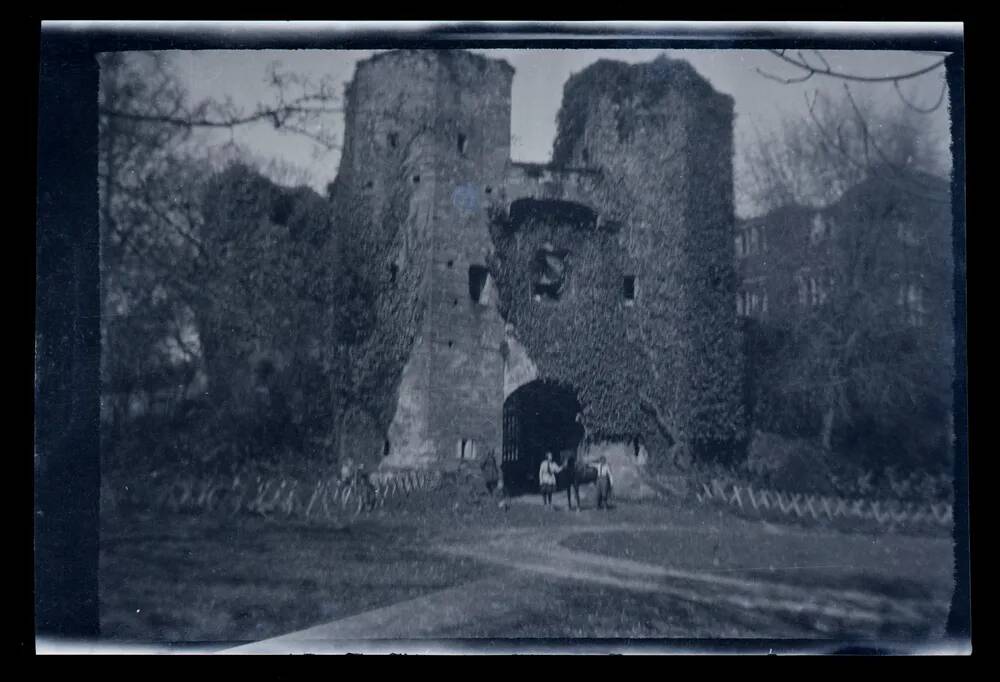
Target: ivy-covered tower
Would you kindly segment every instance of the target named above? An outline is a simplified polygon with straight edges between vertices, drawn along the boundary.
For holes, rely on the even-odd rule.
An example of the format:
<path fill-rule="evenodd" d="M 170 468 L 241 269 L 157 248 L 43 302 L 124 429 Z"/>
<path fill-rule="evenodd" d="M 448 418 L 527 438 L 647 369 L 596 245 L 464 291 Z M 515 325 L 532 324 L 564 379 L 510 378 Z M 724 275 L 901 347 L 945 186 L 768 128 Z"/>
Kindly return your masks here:
<path fill-rule="evenodd" d="M 495 447 L 506 461 L 528 462 L 516 474 L 530 476 L 540 452 L 570 447 L 585 433 L 590 441 L 625 442 L 633 453 L 681 442 L 699 445 L 738 442 L 742 425 L 739 402 L 740 350 L 734 308 L 732 146 L 733 102 L 717 92 L 685 62 L 663 59 L 637 66 L 602 60 L 573 76 L 566 85 L 551 164 L 523 164 L 510 161 L 510 100 L 513 69 L 504 62 L 461 51 L 389 51 L 360 63 L 347 93 L 345 144 L 335 195 L 336 209 L 354 215 L 354 231 L 339 238 L 368 244 L 362 254 L 379 288 L 374 296 L 378 333 L 356 365 L 370 374 L 375 407 L 347 420 L 360 447 L 378 450 L 384 466 L 419 466 L 474 458 Z"/>
<path fill-rule="evenodd" d="M 701 448 L 728 447 L 742 438 L 743 421 L 740 406 L 742 362 L 735 307 L 736 279 L 731 244 L 734 223 L 733 154 L 733 98 L 718 92 L 686 62 L 661 56 L 649 63 L 630 64 L 602 59 L 569 79 L 565 87 L 553 157 L 555 166 L 584 166 L 601 172 L 602 184 L 596 192 L 598 209 L 621 220 L 620 240 L 637 292 L 637 304 L 630 309 L 627 324 L 648 362 L 648 381 L 638 389 L 637 401 L 670 437 Z"/>

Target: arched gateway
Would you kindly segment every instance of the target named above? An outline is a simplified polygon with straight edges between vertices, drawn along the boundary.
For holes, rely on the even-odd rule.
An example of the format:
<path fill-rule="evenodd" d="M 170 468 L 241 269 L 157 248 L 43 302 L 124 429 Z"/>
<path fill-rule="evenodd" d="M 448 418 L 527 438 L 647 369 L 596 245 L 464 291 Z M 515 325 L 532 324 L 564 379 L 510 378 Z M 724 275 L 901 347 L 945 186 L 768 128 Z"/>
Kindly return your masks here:
<path fill-rule="evenodd" d="M 538 470 L 546 451 L 551 451 L 558 462 L 562 451 L 577 449 L 585 433 L 577 418 L 580 408 L 575 390 L 566 385 L 546 380 L 534 380 L 520 387 L 508 396 L 503 406 L 503 438 L 502 465 L 505 486 L 513 493 L 536 492 L 538 485 Z"/>

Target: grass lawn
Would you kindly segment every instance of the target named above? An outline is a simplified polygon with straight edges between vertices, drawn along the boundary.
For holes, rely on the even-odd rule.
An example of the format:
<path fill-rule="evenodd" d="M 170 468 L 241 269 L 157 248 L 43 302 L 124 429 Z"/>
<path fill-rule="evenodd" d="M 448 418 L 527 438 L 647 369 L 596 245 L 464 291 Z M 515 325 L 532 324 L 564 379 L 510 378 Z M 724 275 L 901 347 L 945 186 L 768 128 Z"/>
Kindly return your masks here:
<path fill-rule="evenodd" d="M 683 570 L 704 571 L 803 586 L 818 584 L 831 587 L 869 591 L 889 597 L 949 600 L 953 587 L 952 571 L 953 559 L 951 539 L 893 535 L 856 535 L 834 532 L 823 535 L 795 529 L 748 523 L 736 529 L 694 527 L 689 530 L 580 533 L 563 542 L 566 547 L 619 558 L 625 558 Z"/>
<path fill-rule="evenodd" d="M 369 519 L 346 527 L 246 518 L 235 520 L 161 515 L 108 519 L 102 527 L 100 562 L 100 601 L 102 637 L 134 641 L 252 641 L 415 597 L 489 574 L 494 568 L 476 565 L 472 560 L 444 557 L 424 551 L 426 533 L 420 526 Z"/>
<path fill-rule="evenodd" d="M 177 515 L 138 515 L 105 519 L 101 540 L 101 624 L 103 637 L 134 641 L 249 641 L 271 637 L 403 601 L 482 578 L 497 577 L 516 599 L 516 608 L 439 633 L 441 637 L 687 637 L 854 637 L 909 640 L 940 634 L 950 600 L 952 551 L 949 538 L 844 533 L 827 529 L 805 530 L 745 520 L 708 508 L 682 504 L 624 504 L 609 512 L 587 509 L 579 513 L 544 508 L 530 500 L 500 512 L 493 500 L 429 494 L 412 497 L 408 508 L 366 518 L 346 527 L 252 518 L 227 519 Z M 650 592 L 515 570 L 501 565 L 437 553 L 433 546 L 472 539 L 505 528 L 573 530 L 563 545 L 571 549 L 704 575 L 737 576 L 750 584 L 733 601 L 734 590 L 723 585 L 671 578 L 664 590 Z M 803 601 L 812 601 L 818 588 L 863 592 L 858 608 L 886 615 L 863 622 L 850 616 L 851 604 L 823 596 L 841 616 L 768 608 L 766 586 L 776 583 L 796 588 Z M 900 604 L 911 614 L 900 616 Z"/>

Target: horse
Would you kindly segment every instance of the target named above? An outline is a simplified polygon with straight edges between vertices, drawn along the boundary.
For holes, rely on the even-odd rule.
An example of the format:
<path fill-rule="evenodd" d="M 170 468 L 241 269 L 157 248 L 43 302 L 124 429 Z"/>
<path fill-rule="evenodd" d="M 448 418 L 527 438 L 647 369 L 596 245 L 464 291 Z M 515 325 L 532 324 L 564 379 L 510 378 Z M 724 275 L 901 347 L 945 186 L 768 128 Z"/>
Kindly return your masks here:
<path fill-rule="evenodd" d="M 566 485 L 568 508 L 573 509 L 572 499 L 575 492 L 577 510 L 580 510 L 580 502 L 579 489 L 580 485 L 596 483 L 597 479 L 597 467 L 585 461 L 574 448 L 560 451 L 560 464 L 563 468 L 561 475 Z"/>

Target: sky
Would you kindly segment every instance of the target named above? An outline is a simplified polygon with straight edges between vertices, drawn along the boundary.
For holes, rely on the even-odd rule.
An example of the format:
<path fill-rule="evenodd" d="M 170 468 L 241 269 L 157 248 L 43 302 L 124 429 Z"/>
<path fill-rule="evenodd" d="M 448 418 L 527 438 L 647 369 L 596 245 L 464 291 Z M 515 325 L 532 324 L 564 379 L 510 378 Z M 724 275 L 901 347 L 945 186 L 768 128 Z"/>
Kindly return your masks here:
<path fill-rule="evenodd" d="M 801 84 L 783 84 L 762 76 L 759 70 L 783 77 L 797 76 L 800 72 L 763 50 L 561 49 L 480 49 L 471 51 L 509 62 L 515 70 L 512 88 L 512 159 L 516 161 L 548 162 L 556 130 L 556 117 L 566 79 L 599 59 L 613 59 L 632 63 L 650 61 L 661 54 L 687 61 L 718 90 L 734 97 L 735 106 L 735 164 L 737 171 L 737 213 L 743 217 L 755 211 L 740 190 L 739 170 L 749 146 L 755 144 L 757 137 L 778 131 L 785 117 L 807 117 L 806 97 L 818 92 L 835 97 L 843 96 L 843 81 L 817 76 Z M 222 51 L 171 51 L 170 56 L 193 99 L 228 98 L 247 110 L 274 97 L 267 80 L 268 66 L 278 62 L 283 69 L 317 80 L 327 77 L 343 85 L 351 79 L 356 62 L 372 55 L 374 51 L 346 50 L 256 50 Z M 273 160 L 294 170 L 296 179 L 322 191 L 337 173 L 339 150 L 324 151 L 303 137 L 278 132 L 266 124 L 256 124 L 208 137 L 208 145 L 233 141 L 261 160 Z M 870 76 L 882 76 L 917 69 L 941 59 L 939 54 L 892 51 L 822 51 L 832 68 Z M 922 107 L 935 103 L 944 84 L 943 67 L 901 85 L 907 99 Z M 869 84 L 855 83 L 850 86 L 855 97 L 878 106 L 899 106 L 899 96 L 890 83 Z M 931 114 L 921 116 L 929 135 L 945 151 L 950 143 L 947 103 Z M 325 123 L 338 139 L 343 129 L 342 115 L 332 113 Z"/>

